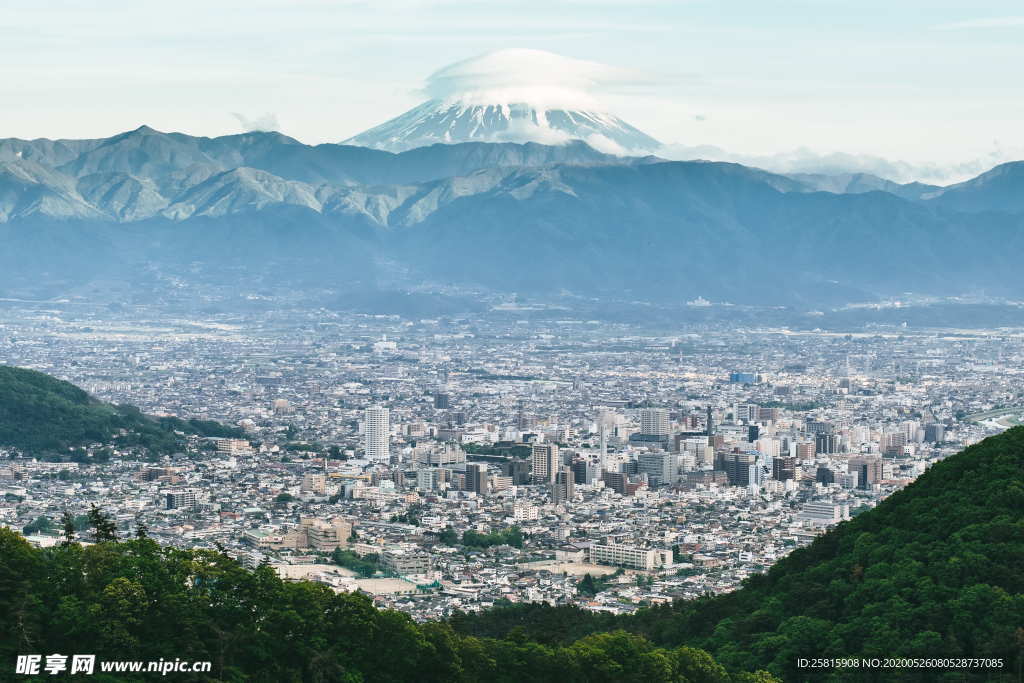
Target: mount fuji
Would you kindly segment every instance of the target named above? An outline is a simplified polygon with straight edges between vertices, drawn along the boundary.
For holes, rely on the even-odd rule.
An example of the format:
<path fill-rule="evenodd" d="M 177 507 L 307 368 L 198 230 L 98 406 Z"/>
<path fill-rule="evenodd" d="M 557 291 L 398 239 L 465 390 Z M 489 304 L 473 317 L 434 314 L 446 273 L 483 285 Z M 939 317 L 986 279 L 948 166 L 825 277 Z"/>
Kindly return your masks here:
<path fill-rule="evenodd" d="M 620 69 L 537 50 L 508 49 L 490 53 L 445 67 L 428 78 L 426 87 L 427 101 L 399 116 L 348 139 L 344 143 L 395 152 L 436 144 L 452 144 L 466 142 L 530 142 L 553 145 L 579 140 L 607 154 L 648 154 L 662 146 L 657 140 L 607 111 L 589 92 L 598 85 L 635 80 L 638 76 Z"/>

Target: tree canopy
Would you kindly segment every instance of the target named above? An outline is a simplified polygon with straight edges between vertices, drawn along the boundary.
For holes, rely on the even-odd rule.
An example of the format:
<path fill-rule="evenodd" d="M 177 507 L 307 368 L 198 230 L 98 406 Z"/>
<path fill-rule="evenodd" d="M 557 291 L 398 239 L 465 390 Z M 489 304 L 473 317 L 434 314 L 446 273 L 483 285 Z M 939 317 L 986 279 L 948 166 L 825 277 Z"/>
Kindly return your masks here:
<path fill-rule="evenodd" d="M 212 662 L 212 672 L 199 678 L 179 675 L 180 680 L 281 682 L 290 681 L 470 682 L 653 682 L 762 683 L 775 680 L 763 674 L 729 673 L 702 650 L 658 647 L 644 637 L 622 631 L 594 634 L 565 645 L 544 645 L 517 638 L 498 639 L 459 635 L 445 622 L 416 623 L 402 612 L 375 609 L 370 598 L 358 593 L 338 593 L 322 583 L 283 581 L 269 564 L 249 570 L 220 552 L 162 547 L 150 539 L 106 540 L 87 547 L 71 542 L 44 549 L 34 548 L 14 531 L 0 527 L 0 660 L 12 662 L 20 652 L 95 653 L 100 660 L 154 660 L 177 657 Z M 138 680 L 109 676 L 103 680 Z M 102 513 L 94 521 L 102 528 Z"/>
<path fill-rule="evenodd" d="M 511 632 L 532 642 L 553 646 L 573 642 L 592 633 L 620 629 L 642 635 L 661 647 L 693 646 L 706 650 L 729 669 L 765 668 L 786 680 L 858 680 L 856 672 L 809 671 L 796 668 L 800 657 L 1003 658 L 1004 667 L 950 672 L 951 680 L 1014 680 L 1024 663 L 1024 427 L 1018 427 L 975 445 L 932 466 L 912 484 L 779 561 L 764 574 L 754 575 L 733 593 L 649 608 L 627 616 L 611 616 L 569 606 L 515 605 L 453 618 L 450 623 L 461 633 L 480 637 L 507 637 Z M 936 670 L 906 670 L 902 680 L 941 680 Z"/>
<path fill-rule="evenodd" d="M 0 445 L 34 454 L 63 453 L 70 459 L 85 462 L 85 451 L 69 452 L 69 449 L 95 443 L 140 447 L 159 453 L 172 452 L 181 445 L 177 432 L 188 435 L 241 438 L 244 434 L 240 429 L 226 426 L 214 421 L 168 417 L 153 418 L 130 405 L 114 405 L 102 402 L 70 383 L 36 371 L 9 366 L 0 366 Z"/>

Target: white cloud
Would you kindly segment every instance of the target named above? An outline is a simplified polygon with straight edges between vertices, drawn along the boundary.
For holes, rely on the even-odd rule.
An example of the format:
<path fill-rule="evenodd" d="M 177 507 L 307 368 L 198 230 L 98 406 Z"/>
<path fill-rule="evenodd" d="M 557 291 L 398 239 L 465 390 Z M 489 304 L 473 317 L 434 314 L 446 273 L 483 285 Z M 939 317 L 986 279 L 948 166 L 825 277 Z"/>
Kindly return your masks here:
<path fill-rule="evenodd" d="M 1022 158 L 1024 149 L 1003 147 L 996 143 L 990 152 L 977 158 L 953 164 L 923 163 L 893 160 L 867 154 L 839 152 L 818 152 L 804 147 L 774 154 L 756 155 L 735 153 L 710 145 L 699 146 L 667 145 L 658 150 L 657 155 L 667 159 L 721 161 L 743 164 L 782 174 L 797 173 L 817 173 L 831 175 L 854 173 L 866 173 L 901 183 L 915 182 L 943 185 L 962 181 L 976 176 L 999 164 Z"/>
<path fill-rule="evenodd" d="M 546 51 L 529 49 L 503 49 L 457 62 L 434 72 L 426 81 L 424 92 L 430 99 L 461 101 L 468 104 L 481 103 L 514 103 L 525 102 L 550 108 L 599 109 L 597 94 L 618 88 L 634 87 L 650 81 L 649 77 L 639 72 L 596 62 L 566 57 Z"/>
<path fill-rule="evenodd" d="M 279 131 L 280 125 L 276 115 L 272 113 L 268 113 L 254 119 L 251 119 L 241 113 L 232 112 L 232 114 L 239 122 L 245 132 L 251 132 L 258 131 L 262 132 Z"/>

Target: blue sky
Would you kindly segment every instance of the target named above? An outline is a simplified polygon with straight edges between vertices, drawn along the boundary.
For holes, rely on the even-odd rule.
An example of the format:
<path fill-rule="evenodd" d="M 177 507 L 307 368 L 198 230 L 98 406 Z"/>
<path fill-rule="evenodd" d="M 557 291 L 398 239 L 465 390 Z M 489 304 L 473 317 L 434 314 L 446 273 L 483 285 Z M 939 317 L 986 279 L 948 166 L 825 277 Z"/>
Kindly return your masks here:
<path fill-rule="evenodd" d="M 418 104 L 424 78 L 446 64 L 502 47 L 535 48 L 640 71 L 648 77 L 644 86 L 600 93 L 610 110 L 666 143 L 713 145 L 748 154 L 768 154 L 805 147 L 822 152 L 839 150 L 921 162 L 1021 156 L 1024 109 L 1020 72 L 1024 59 L 1024 7 L 1018 2 L 779 0 L 582 1 L 412 0 L 223 0 L 160 2 L 109 0 L 90 2 L 5 0 L 0 19 L 0 137 L 99 137 L 147 123 L 159 129 L 209 135 L 239 132 L 235 111 L 253 118 L 272 112 L 284 132 L 307 142 L 339 141 Z"/>

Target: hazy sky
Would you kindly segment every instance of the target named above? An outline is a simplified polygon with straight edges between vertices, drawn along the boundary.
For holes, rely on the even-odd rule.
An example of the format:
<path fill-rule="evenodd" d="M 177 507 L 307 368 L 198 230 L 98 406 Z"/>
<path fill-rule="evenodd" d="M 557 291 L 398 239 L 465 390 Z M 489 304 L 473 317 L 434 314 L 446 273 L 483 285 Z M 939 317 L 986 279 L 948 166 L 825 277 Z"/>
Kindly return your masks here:
<path fill-rule="evenodd" d="M 748 154 L 767 154 L 805 146 L 821 152 L 839 150 L 917 161 L 950 162 L 988 156 L 1004 158 L 1024 148 L 1024 100 L 1021 71 L 1024 62 L 1024 8 L 1019 1 L 953 2 L 946 0 L 597 0 L 370 0 L 210 0 L 73 2 L 68 0 L 4 0 L 0 17 L 0 137 L 100 137 L 146 124 L 162 130 L 217 136 L 243 129 L 236 112 L 253 121 L 272 114 L 283 132 L 307 142 L 339 141 L 417 105 L 426 76 L 447 64 L 502 47 L 536 48 L 644 73 L 644 82 L 636 87 L 614 86 L 598 94 L 613 112 L 666 143 L 709 144 Z"/>

